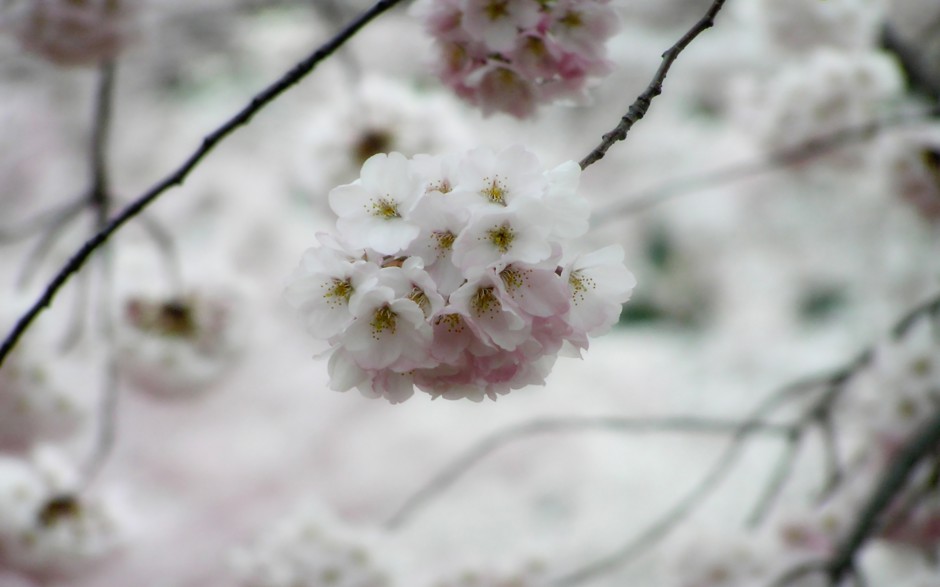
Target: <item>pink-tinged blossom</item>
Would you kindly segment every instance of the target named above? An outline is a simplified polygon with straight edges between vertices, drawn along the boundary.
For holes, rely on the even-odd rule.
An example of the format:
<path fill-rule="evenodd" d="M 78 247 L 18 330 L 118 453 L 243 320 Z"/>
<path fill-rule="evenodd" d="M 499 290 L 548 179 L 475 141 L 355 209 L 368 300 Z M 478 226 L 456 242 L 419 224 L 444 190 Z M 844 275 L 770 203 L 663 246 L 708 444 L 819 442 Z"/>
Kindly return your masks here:
<path fill-rule="evenodd" d="M 461 23 L 472 38 L 481 40 L 491 51 L 506 51 L 512 47 L 519 32 L 533 27 L 540 21 L 540 4 L 535 0 L 464 0 Z"/>
<path fill-rule="evenodd" d="M 538 201 L 542 196 L 546 187 L 546 181 L 543 168 L 534 153 L 517 144 L 498 152 L 484 148 L 474 149 L 467 154 L 459 170 L 458 183 L 451 195 L 460 199 L 460 205 L 472 210 L 483 209 L 493 210 L 512 209 L 521 204 L 531 204 Z"/>
<path fill-rule="evenodd" d="M 454 312 L 461 315 L 466 323 L 482 340 L 499 349 L 513 350 L 529 337 L 530 325 L 523 315 L 513 308 L 502 299 L 495 279 L 485 274 L 479 278 L 463 285 L 450 296 L 450 306 Z"/>
<path fill-rule="evenodd" d="M 308 249 L 305 253 L 291 283 L 285 291 L 285 298 L 304 318 L 305 325 L 309 333 L 319 339 L 328 339 L 341 333 L 354 319 L 348 308 L 349 300 L 365 280 L 373 275 L 377 269 L 375 265 L 342 250 L 329 235 L 321 234 L 317 236 L 321 243 L 321 247 Z"/>
<path fill-rule="evenodd" d="M 559 45 L 578 56 L 596 55 L 602 58 L 604 53 L 604 41 L 616 32 L 620 25 L 616 12 L 607 3 L 579 0 L 558 0 L 551 8 L 552 19 L 549 32 Z"/>
<path fill-rule="evenodd" d="M 369 158 L 363 165 L 359 179 L 352 183 L 333 189 L 329 195 L 330 206 L 338 216 L 337 226 L 342 236 L 352 247 L 373 249 L 381 254 L 395 254 L 407 247 L 418 235 L 420 228 L 408 219 L 408 214 L 424 192 L 424 185 L 412 171 L 408 160 L 399 153 L 384 154 L 380 153 Z"/>
<path fill-rule="evenodd" d="M 408 160 L 397 154 L 374 158 L 363 167 L 363 174 L 373 175 L 369 183 L 363 179 L 331 193 L 338 213 L 357 208 L 348 202 L 377 191 L 376 177 L 399 177 L 389 185 L 407 185 L 413 200 L 402 199 L 402 222 L 388 225 L 388 242 L 408 231 L 401 248 L 367 245 L 347 232 L 355 214 L 339 218 L 342 239 L 319 235 L 320 246 L 307 252 L 285 295 L 300 310 L 313 334 L 328 342 L 330 388 L 341 392 L 356 388 L 366 397 L 381 397 L 393 403 L 404 401 L 418 389 L 434 397 L 478 400 L 495 397 L 525 386 L 543 384 L 560 352 L 568 345 L 586 349 L 589 337 L 609 329 L 633 285 L 632 277 L 622 265 L 623 251 L 611 247 L 576 259 L 565 268 L 558 266 L 572 240 L 587 230 L 587 204 L 577 196 L 580 167 L 571 161 L 546 171 L 532 153 L 517 145 L 499 152 L 483 149 L 443 157 L 417 156 Z M 393 172 L 375 171 L 381 166 L 392 166 Z"/>
<path fill-rule="evenodd" d="M 472 220 L 456 239 L 453 245 L 453 262 L 468 275 L 476 273 L 493 264 L 518 262 L 534 264 L 547 259 L 552 253 L 551 245 L 546 239 L 547 235 L 539 225 L 526 219 L 526 215 L 508 212 L 485 213 Z"/>
<path fill-rule="evenodd" d="M 338 337 L 343 347 L 350 353 L 357 364 L 365 370 L 374 370 L 390 368 L 399 371 L 407 371 L 417 367 L 431 366 L 428 348 L 431 339 L 431 329 L 420 306 L 408 296 L 410 292 L 397 291 L 388 285 L 388 280 L 373 278 L 351 298 L 349 307 L 354 319 L 344 333 Z"/>
<path fill-rule="evenodd" d="M 624 250 L 618 245 L 612 245 L 576 258 L 563 270 L 562 277 L 567 281 L 571 302 L 571 306 L 568 319 L 575 331 L 591 336 L 597 336 L 607 332 L 619 317 L 623 304 L 629 299 L 636 282 L 635 278 L 623 265 Z"/>
<path fill-rule="evenodd" d="M 466 101 L 481 108 L 485 116 L 501 111 L 522 119 L 532 116 L 541 104 L 557 101 L 584 101 L 587 86 L 592 79 L 608 74 L 611 68 L 606 56 L 605 44 L 620 25 L 616 14 L 605 0 L 449 0 L 445 1 L 421 0 L 414 5 L 414 14 L 424 21 L 426 30 L 433 36 L 439 57 L 436 69 L 442 81 Z"/>
<path fill-rule="evenodd" d="M 555 271 L 553 263 L 551 267 L 540 267 L 518 262 L 513 262 L 501 267 L 489 269 L 499 278 L 494 280 L 500 292 L 502 299 L 511 301 L 514 306 L 527 315 L 534 317 L 563 316 L 570 307 L 568 289 Z"/>

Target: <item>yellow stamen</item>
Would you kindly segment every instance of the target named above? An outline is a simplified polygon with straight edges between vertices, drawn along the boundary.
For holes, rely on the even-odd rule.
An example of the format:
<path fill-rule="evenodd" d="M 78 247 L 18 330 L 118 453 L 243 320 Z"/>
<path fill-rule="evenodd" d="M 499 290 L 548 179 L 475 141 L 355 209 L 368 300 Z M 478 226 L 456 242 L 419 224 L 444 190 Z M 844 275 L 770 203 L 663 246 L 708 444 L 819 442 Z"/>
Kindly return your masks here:
<path fill-rule="evenodd" d="M 386 330 L 391 334 L 395 333 L 397 326 L 397 314 L 387 305 L 375 310 L 371 324 L 373 332 L 373 338 L 377 340 Z"/>
<path fill-rule="evenodd" d="M 496 228 L 487 231 L 487 234 L 491 243 L 502 253 L 508 252 L 514 240 L 515 234 L 508 222 L 507 222 Z"/>

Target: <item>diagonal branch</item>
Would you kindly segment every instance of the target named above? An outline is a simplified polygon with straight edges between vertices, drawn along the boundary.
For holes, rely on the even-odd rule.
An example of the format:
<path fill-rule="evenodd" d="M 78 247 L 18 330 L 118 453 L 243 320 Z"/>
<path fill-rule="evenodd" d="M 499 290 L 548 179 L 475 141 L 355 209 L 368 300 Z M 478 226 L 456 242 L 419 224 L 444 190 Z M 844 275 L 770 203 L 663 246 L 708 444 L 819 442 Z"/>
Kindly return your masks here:
<path fill-rule="evenodd" d="M 647 87 L 636 99 L 616 127 L 604 135 L 600 144 L 579 163 L 582 170 L 603 158 L 611 146 L 618 141 L 624 140 L 634 124 L 644 117 L 650 106 L 653 99 L 662 93 L 663 83 L 672 65 L 684 49 L 701 33 L 714 25 L 714 19 L 725 3 L 725 0 L 713 0 L 712 4 L 704 16 L 671 47 L 662 54 L 662 61 L 653 78 Z"/>
<path fill-rule="evenodd" d="M 73 275 L 78 272 L 91 255 L 109 239 L 117 230 L 151 204 L 170 188 L 181 185 L 193 169 L 223 140 L 239 128 L 249 123 L 253 116 L 301 80 L 373 19 L 402 1 L 400 0 L 380 0 L 374 6 L 357 17 L 335 36 L 254 97 L 237 113 L 214 131 L 204 137 L 200 146 L 172 173 L 157 183 L 113 217 L 106 226 L 85 243 L 53 278 L 39 298 L 19 319 L 0 345 L 0 367 L 23 334 L 44 309 L 50 305 L 58 292 Z"/>

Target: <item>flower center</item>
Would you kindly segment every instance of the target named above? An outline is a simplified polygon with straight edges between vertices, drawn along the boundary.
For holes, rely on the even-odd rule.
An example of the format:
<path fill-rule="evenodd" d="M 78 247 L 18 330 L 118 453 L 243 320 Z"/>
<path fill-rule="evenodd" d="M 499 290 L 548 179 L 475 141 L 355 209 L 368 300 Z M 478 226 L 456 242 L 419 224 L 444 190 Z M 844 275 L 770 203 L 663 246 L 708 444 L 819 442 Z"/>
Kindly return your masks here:
<path fill-rule="evenodd" d="M 524 271 L 510 265 L 500 272 L 499 275 L 508 292 L 512 293 L 523 286 L 527 277 L 528 271 Z"/>
<path fill-rule="evenodd" d="M 334 308 L 346 306 L 353 292 L 353 288 L 350 279 L 342 280 L 334 277 L 327 292 L 322 294 L 328 305 Z"/>
<path fill-rule="evenodd" d="M 569 10 L 558 22 L 565 26 L 569 28 L 575 28 L 579 27 L 583 25 L 583 20 L 580 13 L 572 10 Z"/>
<path fill-rule="evenodd" d="M 446 194 L 452 191 L 452 187 L 449 181 L 445 178 L 430 184 L 429 185 L 426 191 L 429 192 L 438 192 L 442 194 Z"/>
<path fill-rule="evenodd" d="M 592 278 L 582 276 L 580 271 L 573 271 L 569 276 L 569 284 L 571 288 L 571 296 L 572 300 L 575 304 L 579 304 L 585 300 L 588 289 L 595 289 L 596 285 Z"/>
<path fill-rule="evenodd" d="M 373 333 L 373 338 L 378 340 L 379 336 L 387 331 L 391 334 L 395 333 L 397 325 L 397 314 L 387 305 L 385 305 L 375 310 L 371 324 Z"/>
<path fill-rule="evenodd" d="M 436 319 L 435 325 L 443 324 L 446 326 L 448 333 L 461 333 L 464 329 L 463 318 L 458 314 L 448 314 L 440 316 Z"/>
<path fill-rule="evenodd" d="M 441 256 L 452 249 L 456 236 L 451 231 L 442 231 L 440 232 L 433 232 L 432 236 L 437 242 L 436 247 L 438 251 L 438 255 Z"/>
<path fill-rule="evenodd" d="M 490 0 L 484 8 L 484 12 L 489 20 L 494 21 L 498 20 L 504 17 L 508 16 L 508 0 Z"/>
<path fill-rule="evenodd" d="M 492 229 L 487 232 L 490 243 L 502 253 L 508 252 L 515 238 L 515 233 L 507 221 L 500 226 Z"/>
<path fill-rule="evenodd" d="M 497 176 L 491 180 L 487 177 L 483 181 L 489 185 L 480 191 L 480 194 L 486 198 L 491 202 L 499 205 L 506 206 L 505 197 L 507 191 L 499 180 L 499 176 Z"/>
<path fill-rule="evenodd" d="M 494 287 L 480 287 L 471 299 L 471 306 L 476 316 L 480 317 L 486 314 L 494 314 L 502 307 L 494 292 Z"/>
<path fill-rule="evenodd" d="M 372 215 L 376 217 L 387 219 L 401 218 L 398 208 L 398 203 L 389 198 L 382 198 L 372 202 Z"/>
<path fill-rule="evenodd" d="M 423 290 L 416 286 L 414 286 L 407 298 L 415 303 L 423 312 L 426 318 L 430 315 L 431 304 L 429 299 Z"/>

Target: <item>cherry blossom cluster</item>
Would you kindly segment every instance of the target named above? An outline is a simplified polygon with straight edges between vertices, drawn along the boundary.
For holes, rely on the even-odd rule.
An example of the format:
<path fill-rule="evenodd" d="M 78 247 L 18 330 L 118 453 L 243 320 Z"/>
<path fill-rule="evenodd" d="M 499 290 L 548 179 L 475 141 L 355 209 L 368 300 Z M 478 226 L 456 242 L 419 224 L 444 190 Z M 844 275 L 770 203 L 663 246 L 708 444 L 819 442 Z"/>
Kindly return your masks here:
<path fill-rule="evenodd" d="M 879 27 L 884 15 L 881 3 L 868 0 L 829 0 L 822 2 L 815 0 L 791 0 L 783 3 L 776 0 L 759 0 L 755 11 L 759 15 L 761 28 L 769 39 L 779 48 L 791 53 L 807 53 L 822 47 L 828 47 L 853 51 L 872 47 L 876 43 Z"/>
<path fill-rule="evenodd" d="M 379 550 L 373 537 L 346 526 L 318 504 L 310 503 L 289 517 L 283 519 L 269 529 L 252 545 L 238 549 L 232 555 L 231 563 L 234 572 L 239 578 L 239 585 L 246 587 L 314 587 L 325 585 L 340 587 L 386 587 L 393 584 L 392 576 L 377 556 Z"/>
<path fill-rule="evenodd" d="M 623 265 L 623 251 L 618 245 L 581 255 L 571 255 L 572 240 L 587 232 L 588 205 L 576 194 L 581 170 L 573 161 L 545 171 L 534 154 L 517 145 L 498 153 L 480 148 L 462 155 L 406 157 L 398 153 L 374 155 L 364 163 L 358 181 L 332 189 L 328 200 L 337 217 L 338 235 L 318 234 L 320 246 L 307 251 L 286 292 L 287 300 L 301 312 L 311 335 L 329 342 L 331 387 L 342 392 L 355 387 L 365 394 L 398 402 L 412 396 L 415 386 L 435 397 L 483 399 L 531 384 L 542 384 L 562 348 L 587 349 L 589 336 L 604 334 L 616 320 L 636 281 Z"/>
<path fill-rule="evenodd" d="M 609 73 L 610 65 L 606 58 L 605 42 L 619 28 L 619 21 L 608 0 L 423 0 L 415 5 L 415 12 L 424 20 L 426 28 L 435 41 L 439 55 L 437 72 L 441 79 L 466 101 L 480 107 L 485 115 L 500 111 L 522 118 L 532 115 L 538 104 L 565 99 L 584 99 L 586 83 L 591 79 Z"/>
<path fill-rule="evenodd" d="M 76 494 L 78 475 L 74 467 L 58 452 L 48 447 L 42 447 L 34 452 L 30 459 L 0 457 L 0 568 L 7 568 L 40 580 L 77 577 L 112 558 L 124 544 L 129 527 L 126 513 L 114 496 L 81 497 Z"/>
<path fill-rule="evenodd" d="M 127 11 L 122 0 L 14 0 L 6 9 L 5 18 L 25 49 L 61 65 L 92 65 L 115 56 L 125 44 L 127 35 Z"/>
<path fill-rule="evenodd" d="M 803 58 L 795 60 L 767 80 L 744 79 L 735 89 L 736 112 L 745 128 L 769 151 L 793 148 L 806 142 L 831 136 L 836 133 L 868 124 L 877 119 L 882 108 L 902 93 L 901 73 L 896 63 L 882 54 L 871 52 L 849 52 L 820 49 Z M 828 159 L 836 163 L 856 165 L 868 150 L 843 149 Z"/>
<path fill-rule="evenodd" d="M 244 323 L 237 319 L 238 297 L 235 292 L 220 289 L 216 291 L 197 291 L 184 296 L 151 299 L 139 296 L 131 296 L 125 301 L 123 318 L 118 331 L 118 363 L 123 373 L 140 390 L 162 397 L 191 397 L 220 379 L 239 356 L 244 338 Z"/>

